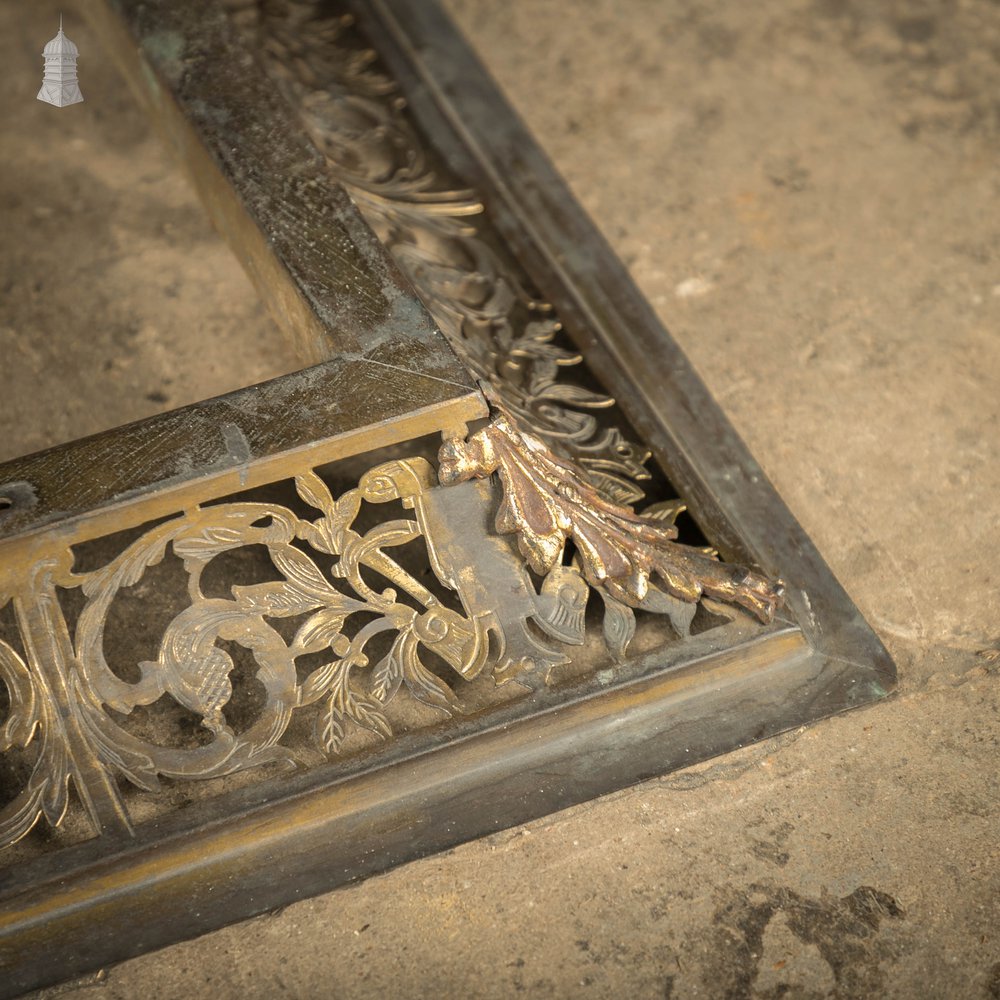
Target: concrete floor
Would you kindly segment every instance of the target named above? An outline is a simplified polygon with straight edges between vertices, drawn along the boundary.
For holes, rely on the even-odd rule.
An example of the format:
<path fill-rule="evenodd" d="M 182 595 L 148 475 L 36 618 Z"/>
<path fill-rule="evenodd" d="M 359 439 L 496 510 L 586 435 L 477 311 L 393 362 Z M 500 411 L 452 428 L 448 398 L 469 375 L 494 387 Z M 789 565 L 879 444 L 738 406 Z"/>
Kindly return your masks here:
<path fill-rule="evenodd" d="M 767 0 L 751 5 L 729 0 L 595 0 L 585 5 L 556 0 L 451 0 L 450 8 L 585 205 L 608 236 L 782 494 L 897 660 L 902 684 L 893 700 L 810 728 L 120 966 L 58 992 L 75 998 L 496 997 L 822 998 L 1000 998 L 1000 719 L 1000 460 L 1000 9 L 988 0 Z M 4 230 L 14 221 L 19 239 L 2 241 L 0 401 L 9 455 L 280 370 L 265 316 L 95 48 L 80 67 L 87 104 L 60 112 L 33 103 L 36 50 L 48 36 L 43 15 L 18 16 L 1 7 L 6 136 L 24 140 L 2 169 Z M 51 275 L 50 239 L 57 233 L 90 254 L 90 270 Z M 239 370 L 201 345 L 238 346 Z"/>

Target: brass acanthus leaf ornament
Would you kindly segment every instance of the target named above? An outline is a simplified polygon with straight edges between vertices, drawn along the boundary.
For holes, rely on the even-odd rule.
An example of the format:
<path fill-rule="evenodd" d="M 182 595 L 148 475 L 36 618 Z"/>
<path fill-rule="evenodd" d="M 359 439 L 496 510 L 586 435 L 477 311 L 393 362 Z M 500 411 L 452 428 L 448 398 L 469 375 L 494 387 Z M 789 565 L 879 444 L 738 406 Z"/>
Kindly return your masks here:
<path fill-rule="evenodd" d="M 710 552 L 676 542 L 678 531 L 672 524 L 608 501 L 569 464 L 554 454 L 539 438 L 521 428 L 493 396 L 491 400 L 494 416 L 489 424 L 466 439 L 448 439 L 439 451 L 439 481 L 446 486 L 498 473 L 504 494 L 496 518 L 497 532 L 516 535 L 521 552 L 535 573 L 547 574 L 563 557 L 567 539 L 575 545 L 580 570 L 588 584 L 627 606 L 644 608 L 659 588 L 680 601 L 694 604 L 704 596 L 746 608 L 764 623 L 770 623 L 783 600 L 784 585 L 745 567 L 721 563 Z"/>

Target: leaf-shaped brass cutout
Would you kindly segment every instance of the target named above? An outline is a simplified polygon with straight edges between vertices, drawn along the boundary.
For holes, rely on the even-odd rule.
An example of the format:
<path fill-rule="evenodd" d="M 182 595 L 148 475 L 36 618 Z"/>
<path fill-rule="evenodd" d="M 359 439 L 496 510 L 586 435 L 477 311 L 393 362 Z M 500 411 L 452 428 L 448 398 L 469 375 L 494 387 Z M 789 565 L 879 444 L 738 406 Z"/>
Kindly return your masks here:
<path fill-rule="evenodd" d="M 721 563 L 709 552 L 676 542 L 678 531 L 659 511 L 650 518 L 604 498 L 577 467 L 553 453 L 541 439 L 520 427 L 494 396 L 491 402 L 495 414 L 488 425 L 465 440 L 447 439 L 439 451 L 439 479 L 445 486 L 498 473 L 504 494 L 495 523 L 500 534 L 515 533 L 522 553 L 534 571 L 546 575 L 561 558 L 568 539 L 574 543 L 581 572 L 589 584 L 629 607 L 646 607 L 653 586 L 684 602 L 695 603 L 705 596 L 743 607 L 768 624 L 783 601 L 784 585 L 748 568 Z M 614 629 L 614 647 L 620 646 L 622 629 Z"/>

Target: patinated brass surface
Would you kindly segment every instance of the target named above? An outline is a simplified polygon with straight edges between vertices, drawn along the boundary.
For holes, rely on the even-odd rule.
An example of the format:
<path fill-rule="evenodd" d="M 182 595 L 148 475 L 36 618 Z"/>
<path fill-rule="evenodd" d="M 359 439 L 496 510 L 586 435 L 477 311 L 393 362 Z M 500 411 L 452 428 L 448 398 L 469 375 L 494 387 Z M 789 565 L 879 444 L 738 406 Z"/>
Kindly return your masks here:
<path fill-rule="evenodd" d="M 354 13 L 318 2 L 225 2 L 105 0 L 90 11 L 280 323 L 312 369 L 0 467 L 0 742 L 21 780 L 0 813 L 0 832 L 12 862 L 0 875 L 0 997 L 208 929 L 885 694 L 893 679 L 891 663 L 683 359 L 441 14 L 424 0 L 356 3 Z M 156 639 L 142 656 L 128 647 L 128 614 L 146 615 L 155 590 L 160 617 L 141 630 Z M 689 520 L 665 475 L 682 485 L 705 535 Z"/>
<path fill-rule="evenodd" d="M 609 498 L 626 503 L 642 499 L 649 449 L 628 436 L 613 412 L 615 399 L 589 386 L 580 353 L 565 337 L 555 308 L 531 290 L 531 279 L 499 242 L 481 195 L 458 180 L 434 155 L 413 124 L 398 84 L 385 73 L 345 8 L 312 0 L 267 2 L 226 0 L 226 5 L 324 157 L 329 174 L 345 187 L 470 371 L 490 385 L 509 414 L 562 457 L 576 463 L 592 484 Z"/>

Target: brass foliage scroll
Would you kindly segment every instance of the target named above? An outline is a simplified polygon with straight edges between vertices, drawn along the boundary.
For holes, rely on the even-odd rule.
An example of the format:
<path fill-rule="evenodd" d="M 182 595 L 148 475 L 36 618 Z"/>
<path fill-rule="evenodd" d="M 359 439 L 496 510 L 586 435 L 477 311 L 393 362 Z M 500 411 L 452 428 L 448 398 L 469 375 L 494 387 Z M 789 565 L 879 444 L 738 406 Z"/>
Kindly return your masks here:
<path fill-rule="evenodd" d="M 25 655 L 0 640 L 0 675 L 10 703 L 0 733 L 0 751 L 37 744 L 40 752 L 22 792 L 0 812 L 0 843 L 15 842 L 41 818 L 56 826 L 66 812 L 70 782 L 78 789 L 98 829 L 109 823 L 89 794 L 96 774 L 120 820 L 128 824 L 113 783 L 120 776 L 147 792 L 157 789 L 160 779 L 212 778 L 270 762 L 294 762 L 295 754 L 281 744 L 293 714 L 316 705 L 313 746 L 325 755 L 338 753 L 349 727 L 359 727 L 385 738 L 393 733 L 384 708 L 402 692 L 442 713 L 451 713 L 457 700 L 441 674 L 470 680 L 483 670 L 490 653 L 489 631 L 499 628 L 498 614 L 479 609 L 465 613 L 447 605 L 393 558 L 393 549 L 423 538 L 432 552 L 441 519 L 426 498 L 436 479 L 427 460 L 415 459 L 375 467 L 352 489 L 335 499 L 322 479 L 310 470 L 295 478 L 296 491 L 317 516 L 303 517 L 277 503 L 240 501 L 197 507 L 146 531 L 106 565 L 86 572 L 74 572 L 72 552 L 37 564 L 32 578 L 9 583 L 0 605 L 13 601 Z M 189 602 L 164 629 L 156 660 L 138 663 L 138 679 L 123 679 L 105 660 L 105 632 L 114 598 L 137 583 L 170 552 L 184 565 Z M 197 716 L 207 739 L 194 746 L 157 745 L 134 735 L 120 720 L 166 696 Z M 201 582 L 214 559 L 251 545 L 264 548 L 280 579 L 233 588 L 229 597 L 207 596 Z M 251 652 L 265 696 L 250 726 L 236 733 L 223 712 L 233 693 L 233 659 L 220 642 L 236 643 Z M 382 521 L 361 533 L 353 525 L 363 505 L 400 500 L 417 516 Z M 79 590 L 85 599 L 72 641 L 56 595 L 58 590 Z M 373 662 L 369 651 L 373 640 L 386 632 L 392 637 L 386 653 Z M 301 676 L 295 661 L 309 656 L 320 661 Z M 295 620 L 291 636 L 277 629 L 280 620 Z M 540 659 L 554 655 L 537 642 L 532 650 Z M 531 666 L 522 650 L 518 669 Z"/>
<path fill-rule="evenodd" d="M 198 506 L 145 530 L 102 566 L 78 570 L 73 549 L 37 562 L 28 579 L 10 577 L 0 585 L 0 607 L 12 604 L 20 643 L 0 640 L 0 676 L 9 705 L 0 723 L 0 752 L 23 747 L 37 751 L 30 774 L 17 796 L 0 811 L 0 844 L 14 843 L 43 818 L 53 826 L 62 822 L 74 787 L 97 830 L 131 827 L 119 782 L 155 792 L 163 780 L 213 779 L 268 764 L 303 766 L 340 754 L 349 734 L 363 730 L 382 740 L 394 735 L 389 709 L 404 696 L 442 719 L 461 709 L 462 687 L 482 675 L 497 684 L 515 680 L 514 695 L 545 684 L 550 670 L 568 661 L 566 647 L 585 643 L 590 570 L 557 557 L 532 575 L 517 549 L 493 530 L 497 502 L 489 482 L 474 481 L 443 487 L 428 460 L 418 457 L 376 465 L 354 487 L 335 497 L 323 478 L 307 468 L 293 482 L 305 514 L 279 502 L 235 499 Z M 115 601 L 143 581 L 168 556 L 183 568 L 187 602 L 164 627 L 155 658 L 139 661 L 128 675 L 109 664 L 106 649 Z M 167 700 L 197 718 L 197 738 L 157 741 L 128 725 L 137 711 Z M 204 585 L 218 559 L 252 548 L 265 552 L 274 579 L 248 584 Z M 234 644 L 251 655 L 254 680 L 263 693 L 249 721 L 237 728 L 226 715 L 234 692 Z M 631 611 L 606 586 L 602 637 L 614 657 L 623 657 L 636 627 Z M 646 599 L 685 635 L 695 607 L 661 592 Z M 311 730 L 307 743 L 285 741 L 294 717 L 309 715 Z M 59 594 L 78 593 L 81 607 L 71 622 Z M 413 514 L 378 518 L 387 503 Z M 396 555 L 414 544 L 419 549 L 406 560 Z"/>
<path fill-rule="evenodd" d="M 306 765 L 341 755 L 359 732 L 381 741 L 395 735 L 394 712 L 407 699 L 438 720 L 463 710 L 463 695 L 478 679 L 523 695 L 571 660 L 566 648 L 586 645 L 589 627 L 599 620 L 605 660 L 623 661 L 637 631 L 635 609 L 655 613 L 681 640 L 689 636 L 699 603 L 724 602 L 768 624 L 782 601 L 783 587 L 754 571 L 720 563 L 713 551 L 681 544 L 674 522 L 685 506 L 675 499 L 654 503 L 637 515 L 649 452 L 628 439 L 607 396 L 565 375 L 581 364 L 551 307 L 529 290 L 527 279 L 499 249 L 478 196 L 450 182 L 407 119 L 404 102 L 356 36 L 349 18 L 326 14 L 318 3 L 237 5 L 330 166 L 411 280 L 456 351 L 482 382 L 493 417 L 464 440 L 453 436 L 442 445 L 437 470 L 422 456 L 378 464 L 337 497 L 305 459 L 294 480 L 298 505 L 258 499 L 207 500 L 146 529 L 104 564 L 84 569 L 59 541 L 23 575 L 0 576 L 0 609 L 13 608 L 17 637 L 0 638 L 0 753 L 23 749 L 29 761 L 26 780 L 0 812 L 0 846 L 19 840 L 41 820 L 60 825 L 74 789 L 96 831 L 131 829 L 123 785 L 154 792 L 167 781 L 220 778 L 265 765 Z M 116 602 L 168 558 L 183 567 L 187 602 L 164 626 L 156 654 L 124 673 L 108 663 L 107 640 Z M 205 585 L 217 561 L 247 549 L 265 553 L 273 578 L 248 584 Z M 167 702 L 197 720 L 188 738 L 159 740 L 132 725 L 144 710 Z M 243 724 L 232 721 L 238 649 L 249 658 L 260 698 Z M 80 609 L 72 621 L 64 611 L 66 595 L 75 595 Z M 403 508 L 404 516 L 374 516 L 388 504 Z"/>

